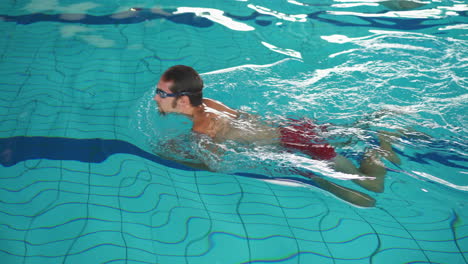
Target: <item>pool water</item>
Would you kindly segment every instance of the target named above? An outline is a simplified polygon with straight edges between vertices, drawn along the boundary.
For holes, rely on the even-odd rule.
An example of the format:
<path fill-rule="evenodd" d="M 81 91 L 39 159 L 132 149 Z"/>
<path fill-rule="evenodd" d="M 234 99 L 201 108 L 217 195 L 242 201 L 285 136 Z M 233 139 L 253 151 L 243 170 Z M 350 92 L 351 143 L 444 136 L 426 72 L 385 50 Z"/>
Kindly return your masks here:
<path fill-rule="evenodd" d="M 410 1 L 273 1 L 205 1 L 201 2 L 105 1 L 7 0 L 0 3 L 0 258 L 2 263 L 374 263 L 468 263 L 467 167 L 467 15 L 468 7 L 464 1 L 425 1 L 424 5 L 406 10 L 393 10 L 388 7 L 408 5 Z M 321 124 L 327 124 L 330 141 L 349 143 L 336 150 L 358 164 L 367 148 L 378 148 L 375 138 L 377 131 L 406 132 L 395 138 L 394 149 L 402 160 L 401 166 L 384 160 L 387 171 L 384 193 L 368 192 L 321 162 L 273 148 L 225 143 L 231 148 L 224 158 L 213 163 L 214 172 L 195 170 L 162 157 L 168 142 L 181 151 L 198 150 L 191 140 L 189 120 L 179 116 L 159 116 L 153 100 L 154 86 L 165 69 L 177 63 L 192 66 L 203 75 L 206 96 L 272 121 L 293 117 L 307 117 Z M 371 195 L 378 202 L 374 208 L 359 208 L 315 187 L 310 180 L 287 170 L 292 165 L 301 166 L 330 181 Z"/>

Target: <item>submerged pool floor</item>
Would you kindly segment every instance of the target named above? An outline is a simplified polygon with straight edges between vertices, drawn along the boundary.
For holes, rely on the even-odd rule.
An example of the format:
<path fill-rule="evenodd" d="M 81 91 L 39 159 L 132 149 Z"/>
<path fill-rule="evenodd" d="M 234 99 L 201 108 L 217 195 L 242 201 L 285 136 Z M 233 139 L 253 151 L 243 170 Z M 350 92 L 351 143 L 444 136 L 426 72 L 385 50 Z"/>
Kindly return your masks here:
<path fill-rule="evenodd" d="M 157 263 L 203 263 L 224 259 L 226 263 L 268 262 L 303 263 L 386 263 L 389 258 L 395 263 L 417 262 L 464 263 L 460 252 L 465 244 L 467 230 L 457 213 L 442 207 L 434 208 L 434 204 L 444 204 L 443 200 L 434 201 L 430 194 L 403 182 L 393 182 L 384 194 L 376 195 L 378 206 L 372 209 L 356 208 L 314 187 L 293 187 L 270 183 L 254 178 L 169 168 L 131 154 L 115 154 L 100 164 L 74 161 L 30 160 L 11 167 L 3 168 L 2 187 L 2 257 L 7 263 L 64 262 L 70 263 L 123 261 Z"/>

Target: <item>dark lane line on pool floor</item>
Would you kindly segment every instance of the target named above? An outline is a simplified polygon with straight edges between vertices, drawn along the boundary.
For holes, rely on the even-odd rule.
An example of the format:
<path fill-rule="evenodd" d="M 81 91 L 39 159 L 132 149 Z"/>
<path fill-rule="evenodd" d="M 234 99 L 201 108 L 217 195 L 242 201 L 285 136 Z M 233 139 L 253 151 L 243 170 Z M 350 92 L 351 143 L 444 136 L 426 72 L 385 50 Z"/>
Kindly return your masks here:
<path fill-rule="evenodd" d="M 197 171 L 195 169 L 182 165 L 172 161 L 166 160 L 145 151 L 136 146 L 125 141 L 95 138 L 91 139 L 80 139 L 57 137 L 33 137 L 17 136 L 19 137 L 0 138 L 0 163 L 7 168 L 23 161 L 38 159 L 61 160 L 70 160 L 91 163 L 101 163 L 114 154 L 128 154 L 138 156 L 165 166 L 173 168 L 191 171 Z"/>
<path fill-rule="evenodd" d="M 91 163 L 102 163 L 111 156 L 115 154 L 128 154 L 140 157 L 154 162 L 167 167 L 188 171 L 202 171 L 202 170 L 189 167 L 178 163 L 174 161 L 167 160 L 145 151 L 138 147 L 125 141 L 117 140 L 95 138 L 91 139 L 81 139 L 58 137 L 48 137 L 38 136 L 34 137 L 16 136 L 18 137 L 0 138 L 0 164 L 7 168 L 24 161 L 41 159 L 77 161 Z M 311 185 L 315 185 L 311 180 L 303 178 L 291 176 L 287 176 L 283 178 L 274 178 L 259 174 L 238 172 L 232 174 L 240 176 L 259 179 L 280 179 L 292 181 L 297 181 Z"/>
<path fill-rule="evenodd" d="M 24 25 L 40 22 L 50 22 L 69 23 L 94 25 L 133 24 L 159 19 L 165 19 L 177 23 L 202 28 L 210 27 L 215 24 L 212 20 L 189 12 L 178 14 L 174 14 L 177 10 L 170 10 L 143 8 L 132 8 L 127 11 L 107 15 L 97 16 L 86 14 L 74 14 L 70 13 L 58 14 L 33 13 L 31 14 L 14 16 L 4 15 L 0 15 L 0 21 L 13 22 Z M 380 13 L 375 15 L 375 17 L 369 16 L 364 17 L 353 15 L 363 21 L 363 23 L 352 23 L 346 22 L 342 19 L 337 20 L 323 17 L 324 16 L 336 16 L 328 14 L 328 11 L 318 11 L 307 15 L 309 19 L 339 26 L 356 27 L 364 27 L 394 29 L 403 30 L 411 30 L 422 29 L 432 27 L 439 27 L 449 25 L 453 25 L 453 23 L 424 24 L 425 21 L 437 21 L 440 19 L 426 18 L 405 18 L 382 17 Z M 278 19 L 272 15 L 255 12 L 246 16 L 233 15 L 228 13 L 224 13 L 225 16 L 236 20 L 243 21 L 253 20 L 257 25 L 266 26 L 273 24 L 273 20 Z M 460 16 L 466 17 L 467 13 L 464 11 L 454 11 Z M 206 15 L 209 15 L 209 11 L 206 11 Z"/>
<path fill-rule="evenodd" d="M 16 137 L 0 138 L 0 164 L 6 167 L 10 167 L 20 162 L 38 159 L 79 161 L 90 163 L 102 163 L 111 156 L 115 154 L 128 154 L 141 157 L 167 167 L 188 171 L 203 171 L 173 161 L 164 159 L 146 151 L 126 141 L 96 138 L 90 139 L 81 139 L 58 137 L 50 137 L 38 136 L 34 137 L 18 136 Z M 422 164 L 427 164 L 431 160 L 450 167 L 468 169 L 468 167 L 455 163 L 456 161 L 464 163 L 468 161 L 466 158 L 450 154 L 443 154 L 434 152 L 424 153 L 417 153 L 411 154 L 396 150 L 401 156 L 405 156 L 409 160 Z M 281 179 L 299 181 L 304 183 L 311 184 L 310 180 L 295 176 L 288 175 L 283 178 L 276 178 L 254 173 L 246 173 L 241 172 L 232 174 L 237 175 L 260 179 Z"/>

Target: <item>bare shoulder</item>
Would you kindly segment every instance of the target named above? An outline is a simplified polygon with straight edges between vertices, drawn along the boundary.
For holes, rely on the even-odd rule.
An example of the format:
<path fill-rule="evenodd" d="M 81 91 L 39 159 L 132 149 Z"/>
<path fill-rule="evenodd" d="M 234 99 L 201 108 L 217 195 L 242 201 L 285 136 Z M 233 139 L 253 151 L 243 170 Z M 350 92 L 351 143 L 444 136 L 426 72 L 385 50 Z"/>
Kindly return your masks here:
<path fill-rule="evenodd" d="M 206 98 L 205 99 L 204 97 L 203 102 L 206 106 L 222 113 L 230 115 L 232 117 L 238 117 L 238 115 L 239 115 L 237 111 L 229 107 L 218 101 L 212 99 Z"/>
<path fill-rule="evenodd" d="M 208 112 L 203 114 L 203 116 L 200 116 L 193 120 L 193 125 L 192 129 L 193 131 L 201 134 L 205 134 L 213 138 L 215 138 L 219 131 L 223 129 L 224 127 L 224 123 L 222 119 L 217 115 L 214 113 Z"/>

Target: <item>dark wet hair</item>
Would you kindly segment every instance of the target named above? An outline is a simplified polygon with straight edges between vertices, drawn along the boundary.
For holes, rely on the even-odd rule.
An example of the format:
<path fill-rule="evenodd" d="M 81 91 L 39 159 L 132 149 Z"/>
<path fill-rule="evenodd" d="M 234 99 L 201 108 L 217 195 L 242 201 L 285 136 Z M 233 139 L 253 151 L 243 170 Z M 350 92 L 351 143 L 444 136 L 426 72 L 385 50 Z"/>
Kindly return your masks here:
<path fill-rule="evenodd" d="M 161 78 L 165 81 L 174 81 L 170 88 L 171 92 L 176 93 L 180 93 L 185 92 L 189 93 L 187 95 L 192 106 L 197 106 L 202 104 L 202 97 L 203 81 L 197 72 L 191 67 L 183 65 L 177 65 L 171 67 L 165 71 Z"/>

